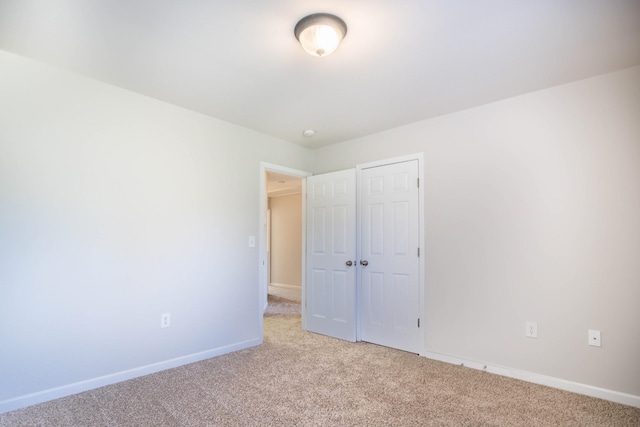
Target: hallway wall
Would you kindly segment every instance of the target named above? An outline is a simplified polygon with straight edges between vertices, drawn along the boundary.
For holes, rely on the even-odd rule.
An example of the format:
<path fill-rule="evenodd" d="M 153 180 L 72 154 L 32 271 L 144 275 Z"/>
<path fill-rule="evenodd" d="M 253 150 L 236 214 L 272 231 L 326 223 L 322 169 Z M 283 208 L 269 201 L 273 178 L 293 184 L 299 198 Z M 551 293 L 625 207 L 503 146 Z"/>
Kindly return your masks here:
<path fill-rule="evenodd" d="M 301 287 L 302 272 L 301 268 L 302 252 L 302 194 L 291 194 L 293 195 L 270 197 L 271 217 L 271 282 L 291 286 Z"/>

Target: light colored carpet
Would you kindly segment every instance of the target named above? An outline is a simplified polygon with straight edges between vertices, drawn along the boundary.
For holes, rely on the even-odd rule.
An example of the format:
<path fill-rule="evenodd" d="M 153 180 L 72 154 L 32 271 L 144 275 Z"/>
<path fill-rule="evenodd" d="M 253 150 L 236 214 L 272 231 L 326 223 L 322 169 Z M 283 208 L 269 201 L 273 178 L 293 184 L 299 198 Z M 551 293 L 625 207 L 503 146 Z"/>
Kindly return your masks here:
<path fill-rule="evenodd" d="M 301 288 L 286 287 L 269 284 L 268 287 L 268 293 L 270 296 L 287 299 L 297 303 L 301 303 Z"/>
<path fill-rule="evenodd" d="M 268 297 L 268 306 L 265 312 L 265 318 L 271 316 L 278 315 L 301 316 L 301 304 L 297 301 L 284 298 L 269 294 Z M 265 339 L 268 332 L 265 326 Z"/>
<path fill-rule="evenodd" d="M 300 327 L 299 305 L 272 297 L 265 318 L 265 341 L 263 345 L 185 366 L 0 415 L 0 426 L 479 426 L 640 426 L 640 409 L 630 407 L 431 360 L 411 354 L 365 343 L 349 343 L 303 331 Z"/>

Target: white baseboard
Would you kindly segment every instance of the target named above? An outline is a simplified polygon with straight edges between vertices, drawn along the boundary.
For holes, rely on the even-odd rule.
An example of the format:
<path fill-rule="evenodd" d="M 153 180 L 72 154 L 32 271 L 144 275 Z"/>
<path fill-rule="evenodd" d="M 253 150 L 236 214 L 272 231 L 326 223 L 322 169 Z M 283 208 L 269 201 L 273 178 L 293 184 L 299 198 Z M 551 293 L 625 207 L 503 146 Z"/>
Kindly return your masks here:
<path fill-rule="evenodd" d="M 633 395 L 561 379 L 529 372 L 497 366 L 432 352 L 425 352 L 422 356 L 432 359 L 444 362 L 463 366 L 529 382 L 602 399 L 611 401 L 622 404 L 640 408 L 640 396 Z"/>
<path fill-rule="evenodd" d="M 268 285 L 270 286 L 278 288 L 288 289 L 299 290 L 301 289 L 301 286 L 291 285 L 288 284 L 274 283 L 273 282 Z"/>
<path fill-rule="evenodd" d="M 116 383 L 189 364 L 236 351 L 258 345 L 262 343 L 262 339 L 258 338 L 246 341 L 227 346 L 209 350 L 184 356 L 103 376 L 29 394 L 2 401 L 0 401 L 0 414 L 6 412 L 83 392 Z"/>

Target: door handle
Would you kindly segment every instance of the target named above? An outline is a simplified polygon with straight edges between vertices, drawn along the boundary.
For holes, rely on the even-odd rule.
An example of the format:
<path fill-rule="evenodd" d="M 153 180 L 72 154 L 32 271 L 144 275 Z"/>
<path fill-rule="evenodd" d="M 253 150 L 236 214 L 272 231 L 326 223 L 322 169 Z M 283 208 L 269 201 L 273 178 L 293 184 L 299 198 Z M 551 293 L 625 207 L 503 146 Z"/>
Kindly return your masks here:
<path fill-rule="evenodd" d="M 361 265 L 366 267 L 368 265 L 368 261 L 366 260 L 361 260 L 360 262 L 360 266 Z"/>
<path fill-rule="evenodd" d="M 346 266 L 350 267 L 351 265 L 352 267 L 353 263 L 351 260 L 347 260 L 349 261 L 346 261 Z"/>

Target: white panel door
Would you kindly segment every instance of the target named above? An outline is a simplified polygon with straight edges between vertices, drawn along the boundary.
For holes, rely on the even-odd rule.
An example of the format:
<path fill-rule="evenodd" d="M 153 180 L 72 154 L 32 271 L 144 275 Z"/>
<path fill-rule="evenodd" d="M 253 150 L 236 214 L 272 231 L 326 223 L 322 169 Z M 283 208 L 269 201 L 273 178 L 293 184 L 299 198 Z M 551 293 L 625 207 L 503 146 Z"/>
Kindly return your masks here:
<path fill-rule="evenodd" d="M 360 177 L 360 240 L 361 313 L 360 324 L 361 340 L 416 353 L 420 352 L 421 336 L 419 331 L 420 297 L 419 274 L 419 209 L 418 160 L 362 169 Z"/>
<path fill-rule="evenodd" d="M 306 221 L 307 225 L 307 252 L 305 295 L 305 327 L 310 331 L 350 341 L 356 340 L 356 205 L 356 173 L 354 169 L 307 177 Z"/>

